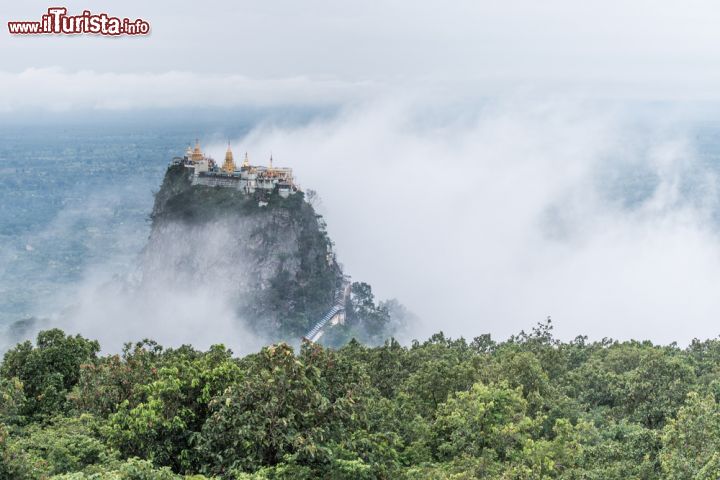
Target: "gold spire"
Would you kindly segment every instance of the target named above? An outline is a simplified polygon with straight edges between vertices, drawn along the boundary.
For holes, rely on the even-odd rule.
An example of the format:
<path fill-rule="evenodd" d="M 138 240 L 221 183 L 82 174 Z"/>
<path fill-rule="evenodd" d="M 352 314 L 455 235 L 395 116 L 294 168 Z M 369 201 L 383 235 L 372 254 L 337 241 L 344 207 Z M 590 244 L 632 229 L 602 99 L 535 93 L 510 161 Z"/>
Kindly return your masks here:
<path fill-rule="evenodd" d="M 245 152 L 244 161 L 243 159 L 242 167 L 246 167 L 245 168 L 249 167 L 249 161 L 247 152 Z"/>
<path fill-rule="evenodd" d="M 233 157 L 233 154 L 231 150 L 230 144 L 228 142 L 228 147 L 227 151 L 225 155 L 225 161 L 221 169 L 227 173 L 233 173 L 236 168 Z"/>
<path fill-rule="evenodd" d="M 203 160 L 204 156 L 200 148 L 199 139 L 196 139 L 195 147 L 194 148 L 191 156 L 191 160 L 194 162 L 199 162 Z"/>

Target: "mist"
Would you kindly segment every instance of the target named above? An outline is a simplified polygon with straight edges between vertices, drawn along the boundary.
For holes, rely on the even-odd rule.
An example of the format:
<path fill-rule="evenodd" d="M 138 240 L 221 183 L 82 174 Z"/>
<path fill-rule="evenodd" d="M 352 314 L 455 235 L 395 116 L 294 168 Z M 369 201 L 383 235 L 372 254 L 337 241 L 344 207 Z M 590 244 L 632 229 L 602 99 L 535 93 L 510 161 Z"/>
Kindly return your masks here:
<path fill-rule="evenodd" d="M 204 350 L 214 344 L 223 344 L 241 355 L 254 351 L 269 342 L 262 331 L 252 331 L 248 326 L 248 321 L 238 315 L 238 304 L 244 300 L 238 287 L 247 280 L 243 263 L 227 255 L 228 247 L 239 243 L 237 232 L 250 230 L 243 222 L 235 220 L 195 227 L 173 222 L 155 230 L 143 250 L 123 266 L 111 257 L 88 267 L 80 281 L 66 285 L 36 304 L 36 316 L 39 320 L 28 333 L 32 335 L 39 330 L 58 326 L 69 333 L 78 333 L 99 341 L 105 352 L 119 352 L 125 343 L 151 338 L 167 348 L 188 344 Z"/>
<path fill-rule="evenodd" d="M 718 227 L 717 166 L 699 153 L 690 127 L 669 116 L 638 124 L 638 115 L 619 105 L 600 107 L 594 102 L 515 98 L 491 102 L 471 114 L 449 117 L 416 107 L 419 103 L 405 99 L 386 101 L 346 111 L 337 118 L 291 129 L 262 125 L 233 144 L 250 152 L 252 161 L 259 162 L 273 151 L 275 165 L 293 166 L 303 187 L 319 191 L 331 238 L 337 243 L 338 258 L 355 280 L 371 282 L 379 298 L 396 297 L 423 320 L 403 339 L 422 338 L 440 330 L 450 335 L 471 337 L 488 331 L 501 339 L 552 316 L 558 336 L 569 339 L 577 335 L 687 343 L 694 337 L 714 337 L 719 333 L 713 322 L 720 314 L 720 300 L 715 291 L 720 282 Z"/>
<path fill-rule="evenodd" d="M 714 291 L 720 282 L 718 170 L 713 156 L 698 142 L 695 126 L 672 114 L 649 116 L 622 106 L 564 98 L 511 97 L 460 110 L 406 96 L 347 108 L 337 114 L 290 126 L 270 121 L 256 125 L 247 135 L 231 140 L 237 159 L 247 150 L 251 163 L 264 164 L 272 153 L 275 166 L 292 166 L 302 188 L 316 190 L 322 200 L 315 206 L 325 218 L 340 261 L 354 280 L 370 282 L 378 299 L 396 298 L 418 317 L 400 340 L 422 339 L 438 331 L 469 338 L 486 332 L 501 340 L 551 316 L 558 338 L 569 339 L 579 335 L 685 343 L 719 334 L 713 320 L 720 314 L 720 301 Z M 37 300 L 34 316 L 46 320 L 36 328 L 59 327 L 100 340 L 105 350 L 118 351 L 124 342 L 152 338 L 169 347 L 189 343 L 201 348 L 222 342 L 242 355 L 269 341 L 247 325 L 254 320 L 237 317 L 236 299 L 225 286 L 242 281 L 243 262 L 223 263 L 224 250 L 242 230 L 242 225 L 220 225 L 203 232 L 177 231 L 171 237 L 194 240 L 154 252 L 155 265 L 139 247 L 150 232 L 117 231 L 136 252 L 108 255 L 84 269 L 81 279 Z M 186 262 L 206 266 L 194 282 L 182 272 Z M 222 158 L 226 145 L 223 140 L 206 148 L 216 158 Z M 143 278 L 142 267 L 154 269 L 153 282 Z M 198 245 L 205 245 L 205 257 L 197 255 Z"/>
<path fill-rule="evenodd" d="M 241 355 L 258 349 L 266 342 L 245 327 L 243 319 L 239 318 L 230 295 L 209 285 L 146 284 L 117 278 L 107 278 L 102 271 L 88 276 L 82 284 L 73 288 L 73 303 L 60 311 L 41 327 L 59 327 L 69 333 L 79 333 L 86 337 L 98 340 L 105 352 L 118 352 L 126 342 L 134 342 L 143 339 L 152 339 L 167 347 L 177 347 L 184 344 L 189 344 L 198 349 L 205 349 L 214 344 L 223 344 Z"/>

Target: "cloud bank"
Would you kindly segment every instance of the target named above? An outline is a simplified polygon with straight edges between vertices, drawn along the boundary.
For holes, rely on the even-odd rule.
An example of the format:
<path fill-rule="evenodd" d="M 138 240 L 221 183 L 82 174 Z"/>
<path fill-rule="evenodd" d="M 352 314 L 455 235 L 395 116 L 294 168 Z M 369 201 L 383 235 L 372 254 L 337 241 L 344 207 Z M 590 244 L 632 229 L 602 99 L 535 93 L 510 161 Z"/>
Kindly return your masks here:
<path fill-rule="evenodd" d="M 284 76 L 252 76 L 240 73 L 213 73 L 182 69 L 159 72 L 132 72 L 84 70 L 72 70 L 56 67 L 30 67 L 18 72 L 0 71 L 0 120 L 13 121 L 19 115 L 32 115 L 40 119 L 45 112 L 73 115 L 89 112 L 160 112 L 168 110 L 186 109 L 190 116 L 195 109 L 259 109 L 276 107 L 337 108 L 351 108 L 381 99 L 407 98 L 423 98 L 423 104 L 448 105 L 480 105 L 492 99 L 512 97 L 519 94 L 535 97 L 562 97 L 581 101 L 590 98 L 602 102 L 662 102 L 672 105 L 675 110 L 714 115 L 716 102 L 720 101 L 720 90 L 715 89 L 720 75 L 698 73 L 699 80 L 690 82 L 685 78 L 669 76 L 659 78 L 613 79 L 542 76 L 525 78 L 496 74 L 471 77 L 440 78 L 431 76 L 381 78 L 383 77 L 296 74 Z"/>
<path fill-rule="evenodd" d="M 303 105 L 319 107 L 360 100 L 377 90 L 379 86 L 369 82 L 347 82 L 332 78 L 310 78 L 302 76 L 258 79 L 236 74 L 208 74 L 183 71 L 172 71 L 161 73 L 101 73 L 90 70 L 72 72 L 57 68 L 30 68 L 18 73 L 0 72 L 0 114 L 28 110 L 67 112 L 90 110 L 125 110 L 181 108 L 202 108 L 263 107 L 283 105 Z"/>
<path fill-rule="evenodd" d="M 720 313 L 720 300 L 715 291 L 720 282 L 717 173 L 673 120 L 638 126 L 625 111 L 601 109 L 586 103 L 518 99 L 492 103 L 473 115 L 448 117 L 418 111 L 413 102 L 384 103 L 349 111 L 336 119 L 297 128 L 260 127 L 238 142 L 240 148 L 266 155 L 273 151 L 276 163 L 294 166 L 304 186 L 321 192 L 331 237 L 336 241 L 340 260 L 355 279 L 369 281 L 381 297 L 396 296 L 424 320 L 409 335 L 419 339 L 441 329 L 452 335 L 472 336 L 488 331 L 503 338 L 552 315 L 561 337 L 589 334 L 593 338 L 649 338 L 660 342 L 687 341 L 694 337 L 714 337 L 720 332 L 714 321 Z"/>
<path fill-rule="evenodd" d="M 720 282 L 720 249 L 718 173 L 694 133 L 672 118 L 639 123 L 636 115 L 619 108 L 609 109 L 587 102 L 515 97 L 459 111 L 429 106 L 416 99 L 383 100 L 344 110 L 340 115 L 293 127 L 262 124 L 232 143 L 238 156 L 247 149 L 252 163 L 264 163 L 272 151 L 276 165 L 292 166 L 303 188 L 317 190 L 322 198 L 321 210 L 341 261 L 355 280 L 371 282 L 379 298 L 397 298 L 421 318 L 404 339 L 423 338 L 437 331 L 469 337 L 488 332 L 501 339 L 551 316 L 562 339 L 586 334 L 595 339 L 606 337 L 686 343 L 694 337 L 713 337 L 720 333 L 714 321 L 720 313 L 720 300 L 715 291 Z M 61 311 L 64 304 L 73 306 L 53 321 L 67 329 L 103 339 L 104 346 L 151 336 L 168 345 L 226 343 L 241 352 L 254 349 L 260 342 L 233 313 L 231 300 L 220 295 L 216 284 L 200 285 L 190 294 L 161 290 L 123 291 L 123 282 L 106 285 L 117 262 L 111 259 L 87 271 L 85 281 L 62 292 L 53 304 L 39 305 L 38 314 Z M 215 158 L 221 158 L 226 146 L 219 143 L 208 148 Z"/>

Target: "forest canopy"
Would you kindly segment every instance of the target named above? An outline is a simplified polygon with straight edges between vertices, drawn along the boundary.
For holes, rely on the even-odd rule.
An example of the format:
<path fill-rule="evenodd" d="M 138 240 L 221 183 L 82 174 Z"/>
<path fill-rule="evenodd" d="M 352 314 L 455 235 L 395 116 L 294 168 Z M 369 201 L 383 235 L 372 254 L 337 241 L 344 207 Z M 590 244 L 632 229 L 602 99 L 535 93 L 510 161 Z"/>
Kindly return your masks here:
<path fill-rule="evenodd" d="M 499 343 L 486 334 L 470 340 L 449 338 L 440 333 L 405 347 L 392 339 L 375 348 L 352 341 L 336 350 L 305 342 L 297 351 L 282 342 L 240 358 L 220 344 L 202 352 L 189 346 L 165 348 L 150 340 L 126 345 L 121 354 L 102 356 L 99 343 L 55 329 L 39 333 L 36 342 L 23 342 L 6 353 L 0 366 L 0 479 L 256 479 L 668 479 L 717 479 L 720 474 L 720 340 L 695 341 L 687 347 L 654 345 L 650 342 L 576 339 L 565 343 L 554 338 L 550 321 Z"/>

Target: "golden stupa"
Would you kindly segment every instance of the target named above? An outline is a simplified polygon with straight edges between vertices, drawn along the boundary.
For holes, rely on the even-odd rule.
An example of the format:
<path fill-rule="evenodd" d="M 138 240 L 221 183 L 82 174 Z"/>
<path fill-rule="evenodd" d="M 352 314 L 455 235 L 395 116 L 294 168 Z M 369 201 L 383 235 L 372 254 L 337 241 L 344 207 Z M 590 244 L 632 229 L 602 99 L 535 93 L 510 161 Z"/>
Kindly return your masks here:
<path fill-rule="evenodd" d="M 230 145 L 228 143 L 228 148 L 225 156 L 225 160 L 223 165 L 222 170 L 227 173 L 232 173 L 235 171 L 236 167 Z"/>
<path fill-rule="evenodd" d="M 204 156 L 200 148 L 199 140 L 196 139 L 196 143 L 194 148 L 192 152 L 191 159 L 194 162 L 199 162 L 203 160 Z"/>

